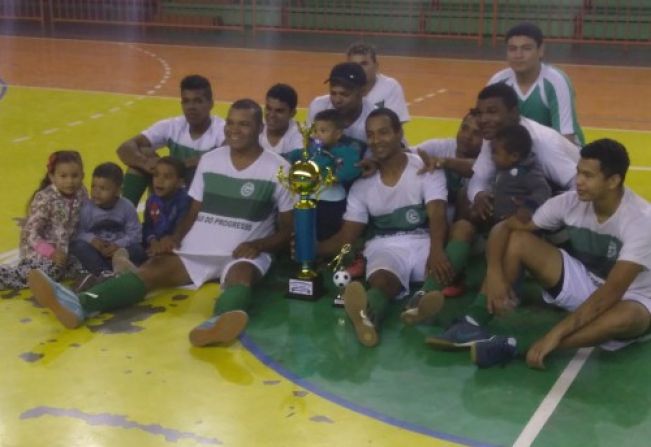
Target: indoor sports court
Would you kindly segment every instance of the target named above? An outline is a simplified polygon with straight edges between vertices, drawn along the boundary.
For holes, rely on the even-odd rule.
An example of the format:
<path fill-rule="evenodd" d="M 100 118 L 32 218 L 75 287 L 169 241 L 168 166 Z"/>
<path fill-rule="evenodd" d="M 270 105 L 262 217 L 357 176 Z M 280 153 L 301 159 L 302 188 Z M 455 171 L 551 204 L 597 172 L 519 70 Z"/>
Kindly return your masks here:
<path fill-rule="evenodd" d="M 286 261 L 274 266 L 256 291 L 249 326 L 239 341 L 227 347 L 194 348 L 188 341 L 188 331 L 209 317 L 220 286 L 212 282 L 198 289 L 169 289 L 151 294 L 146 301 L 132 308 L 92 318 L 82 328 L 67 330 L 26 291 L 0 291 L 0 447 L 204 446 L 530 446 L 649 446 L 651 437 L 651 342 L 636 344 L 616 353 L 590 348 L 551 354 L 543 371 L 529 369 L 521 359 L 504 366 L 480 371 L 470 362 L 468 352 L 436 352 L 423 343 L 426 336 L 440 333 L 472 298 L 484 273 L 478 260 L 466 275 L 471 292 L 450 301 L 434 326 L 404 327 L 399 319 L 400 304 L 395 302 L 382 330 L 380 346 L 369 349 L 359 343 L 343 310 L 330 305 L 337 291 L 326 276 L 328 295 L 315 303 L 284 299 L 288 273 L 295 267 Z M 575 86 L 579 118 L 588 142 L 605 136 L 624 143 L 632 159 L 626 185 L 651 201 L 651 2 L 644 0 L 405 0 L 401 1 L 235 0 L 0 0 L 0 194 L 0 263 L 17 262 L 19 230 L 16 220 L 24 217 L 28 200 L 43 175 L 48 154 L 57 149 L 78 149 L 83 156 L 87 186 L 91 169 L 102 161 L 117 161 L 116 147 L 160 119 L 180 115 L 179 82 L 185 75 L 199 73 L 211 80 L 216 100 L 215 113 L 225 118 L 230 102 L 247 96 L 263 104 L 266 90 L 277 81 L 290 84 L 299 92 L 299 121 L 313 97 L 327 93 L 325 81 L 332 66 L 344 60 L 347 45 L 361 39 L 377 46 L 381 71 L 401 81 L 412 118 L 405 128 L 409 144 L 454 135 L 460 121 L 492 74 L 505 66 L 503 36 L 507 28 L 525 19 L 537 22 L 546 35 L 546 61 L 563 68 Z M 529 283 L 525 296 L 531 305 L 491 324 L 497 330 L 537 338 L 565 314 L 540 303 L 540 290 Z"/>

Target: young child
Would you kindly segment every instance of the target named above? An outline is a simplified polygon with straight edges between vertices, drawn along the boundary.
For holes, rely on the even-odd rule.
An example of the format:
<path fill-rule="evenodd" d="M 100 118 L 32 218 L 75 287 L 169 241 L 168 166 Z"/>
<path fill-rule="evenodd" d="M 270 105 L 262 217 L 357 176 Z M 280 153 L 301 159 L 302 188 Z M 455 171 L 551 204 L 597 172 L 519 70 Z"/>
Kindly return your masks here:
<path fill-rule="evenodd" d="M 334 109 L 328 109 L 317 113 L 314 118 L 314 139 L 308 150 L 310 154 L 310 158 L 318 164 L 323 174 L 327 168 L 331 169 L 336 180 L 336 184 L 323 190 L 318 196 L 317 207 L 317 240 L 322 241 L 337 233 L 342 224 L 342 217 L 346 209 L 346 201 L 347 191 L 354 180 L 360 176 L 361 172 L 357 165 L 363 154 L 363 147 L 358 141 L 344 135 L 343 121 L 339 112 Z M 290 163 L 300 160 L 302 156 L 302 150 L 297 149 L 284 154 Z"/>
<path fill-rule="evenodd" d="M 26 287 L 26 276 L 31 269 L 39 269 L 58 279 L 74 273 L 79 267 L 75 260 L 68 256 L 68 245 L 79 221 L 80 210 L 87 194 L 83 184 L 83 164 L 78 151 L 62 150 L 51 153 L 47 165 L 47 172 L 30 201 L 25 222 L 21 231 L 19 253 L 20 259 L 16 267 L 0 265 L 0 289 L 20 289 Z"/>
<path fill-rule="evenodd" d="M 497 170 L 493 186 L 494 205 L 493 224 L 515 215 L 527 222 L 535 210 L 551 196 L 551 189 L 545 178 L 541 169 L 535 160 L 535 154 L 531 151 L 532 141 L 528 130 L 519 123 L 505 128 L 498 132 L 491 143 L 492 159 Z"/>
<path fill-rule="evenodd" d="M 124 248 L 133 262 L 137 264 L 141 263 L 147 258 L 141 243 L 142 233 L 136 210 L 130 201 L 120 196 L 120 191 L 123 179 L 122 169 L 116 163 L 108 162 L 97 166 L 93 172 L 91 191 L 91 199 L 86 201 L 81 211 L 79 229 L 70 245 L 70 251 L 81 263 L 85 270 L 94 275 L 99 275 L 103 272 L 112 270 L 112 258 L 118 249 Z"/>
<path fill-rule="evenodd" d="M 186 168 L 183 162 L 170 156 L 159 158 L 154 168 L 152 194 L 147 200 L 144 215 L 144 221 L 142 233 L 144 246 L 148 255 L 152 256 L 164 252 L 169 252 L 169 248 L 173 247 L 173 242 L 170 238 L 180 220 L 188 211 L 191 203 L 191 199 L 184 187 L 184 181 Z"/>

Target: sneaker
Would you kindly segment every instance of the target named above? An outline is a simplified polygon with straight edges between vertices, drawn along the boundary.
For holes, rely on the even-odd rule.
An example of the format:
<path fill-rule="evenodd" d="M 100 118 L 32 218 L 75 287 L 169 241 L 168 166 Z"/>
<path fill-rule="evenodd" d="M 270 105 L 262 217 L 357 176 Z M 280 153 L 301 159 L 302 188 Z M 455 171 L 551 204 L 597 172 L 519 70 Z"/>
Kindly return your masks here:
<path fill-rule="evenodd" d="M 360 278 L 364 276 L 366 264 L 365 260 L 362 255 L 357 256 L 345 270 L 349 273 L 351 278 Z"/>
<path fill-rule="evenodd" d="M 408 325 L 414 325 L 429 320 L 439 313 L 444 304 L 444 296 L 439 291 L 432 291 L 427 293 L 422 290 L 418 290 L 409 300 L 405 309 L 401 314 L 401 320 Z"/>
<path fill-rule="evenodd" d="M 504 365 L 515 358 L 517 352 L 515 339 L 511 337 L 497 336 L 493 336 L 488 340 L 478 341 L 471 346 L 471 359 L 479 368 L 486 368 L 498 365 Z"/>
<path fill-rule="evenodd" d="M 352 323 L 355 329 L 357 337 L 360 343 L 368 347 L 372 347 L 377 345 L 379 341 L 378 333 L 372 320 L 373 318 L 368 306 L 368 302 L 365 288 L 359 281 L 353 281 L 346 288 L 343 295 L 344 301 L 344 308 Z"/>
<path fill-rule="evenodd" d="M 487 331 L 480 326 L 469 322 L 465 318 L 456 322 L 440 335 L 426 338 L 426 343 L 435 348 L 445 350 L 453 350 L 470 348 L 476 342 L 489 340 L 491 336 Z"/>
<path fill-rule="evenodd" d="M 245 328 L 248 322 L 248 314 L 241 310 L 233 310 L 213 317 L 209 319 L 193 329 L 189 334 L 189 338 L 192 345 L 197 347 L 201 347 L 214 344 L 228 344 L 235 340 Z"/>
<path fill-rule="evenodd" d="M 52 311 L 60 322 L 67 328 L 72 329 L 80 326 L 85 318 L 84 312 L 77 295 L 73 291 L 54 281 L 41 270 L 33 269 L 28 273 L 27 284 L 38 303 Z"/>
<path fill-rule="evenodd" d="M 112 260 L 112 265 L 113 271 L 117 274 L 128 272 L 136 273 L 138 271 L 138 267 L 130 261 L 128 251 L 124 248 L 120 248 L 113 253 Z"/>

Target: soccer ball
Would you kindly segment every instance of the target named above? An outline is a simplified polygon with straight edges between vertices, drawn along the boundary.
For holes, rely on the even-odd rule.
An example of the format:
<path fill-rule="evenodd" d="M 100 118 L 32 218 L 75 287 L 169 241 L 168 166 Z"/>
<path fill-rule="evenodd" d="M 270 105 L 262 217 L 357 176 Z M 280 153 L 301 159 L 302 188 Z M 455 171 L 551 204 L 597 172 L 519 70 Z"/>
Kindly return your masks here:
<path fill-rule="evenodd" d="M 344 270 L 339 270 L 334 273 L 333 278 L 333 282 L 337 287 L 341 288 L 345 287 L 351 282 L 351 278 L 350 274 L 346 271 Z"/>

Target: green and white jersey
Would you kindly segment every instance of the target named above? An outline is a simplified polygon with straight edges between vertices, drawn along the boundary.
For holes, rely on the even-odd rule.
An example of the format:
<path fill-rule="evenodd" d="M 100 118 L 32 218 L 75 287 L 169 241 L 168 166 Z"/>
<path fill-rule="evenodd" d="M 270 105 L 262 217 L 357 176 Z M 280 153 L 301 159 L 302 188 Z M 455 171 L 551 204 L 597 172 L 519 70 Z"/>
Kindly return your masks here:
<path fill-rule="evenodd" d="M 343 219 L 349 221 L 367 224 L 373 237 L 391 236 L 401 234 L 429 234 L 426 210 L 426 204 L 434 200 L 447 200 L 446 178 L 441 170 L 421 175 L 416 174 L 423 165 L 422 160 L 416 155 L 405 153 L 408 161 L 397 183 L 393 186 L 384 185 L 378 170 L 372 177 L 358 179 L 352 186 L 347 199 L 347 207 Z"/>
<path fill-rule="evenodd" d="M 217 116 L 212 116 L 212 121 L 209 129 L 197 139 L 193 139 L 190 134 L 189 124 L 184 116 L 180 116 L 163 120 L 156 123 L 142 133 L 149 141 L 155 150 L 166 146 L 169 148 L 171 156 L 181 160 L 185 160 L 197 156 L 201 156 L 206 152 L 217 148 L 223 145 L 225 140 L 224 131 L 225 120 Z"/>
<path fill-rule="evenodd" d="M 585 144 L 585 139 L 577 118 L 574 89 L 570 80 L 564 72 L 553 66 L 541 63 L 541 69 L 537 80 L 525 94 L 521 91 L 517 82 L 515 73 L 510 67 L 498 72 L 489 80 L 488 85 L 503 82 L 515 89 L 519 99 L 519 109 L 521 114 L 542 124 L 553 128 L 564 135 L 574 134 L 580 146 Z"/>
<path fill-rule="evenodd" d="M 365 97 L 368 101 L 378 108 L 386 107 L 394 111 L 398 116 L 401 122 L 408 122 L 410 117 L 403 90 L 399 82 L 395 79 L 382 74 L 377 74 L 375 83 L 372 88 Z"/>
<path fill-rule="evenodd" d="M 567 192 L 548 200 L 537 210 L 533 217 L 533 222 L 539 229 L 554 230 L 564 227 L 568 230 L 571 248 L 570 254 L 586 266 L 596 281 L 603 284 L 616 261 L 629 261 L 641 266 L 645 269 L 638 275 L 629 288 L 625 295 L 651 298 L 651 233 L 651 204 L 626 188 L 617 211 L 606 222 L 599 223 L 595 214 L 592 202 L 580 201 L 575 191 Z"/>
<path fill-rule="evenodd" d="M 362 111 L 356 121 L 343 130 L 343 134 L 360 142 L 366 147 L 366 130 L 365 125 L 368 115 L 375 109 L 375 105 L 364 98 L 362 102 Z M 308 113 L 308 124 L 313 123 L 316 114 L 321 111 L 334 108 L 330 99 L 330 95 L 324 95 L 316 98 L 310 103 Z"/>
<path fill-rule="evenodd" d="M 409 149 L 416 154 L 419 148 L 432 157 L 443 158 L 456 158 L 457 143 L 456 138 L 439 138 L 427 140 Z M 467 180 L 451 170 L 446 169 L 444 172 L 446 177 L 448 193 L 448 201 L 453 204 L 460 189 L 467 184 Z"/>
<path fill-rule="evenodd" d="M 304 144 L 303 137 L 298 127 L 297 123 L 291 119 L 288 129 L 275 146 L 272 146 L 267 137 L 267 129 L 266 124 L 260 135 L 259 140 L 259 144 L 265 149 L 278 154 L 283 154 L 292 151 L 296 149 L 303 148 Z"/>
<path fill-rule="evenodd" d="M 289 164 L 280 156 L 269 151 L 263 151 L 256 161 L 243 170 L 237 170 L 232 164 L 230 146 L 223 146 L 202 157 L 188 193 L 193 199 L 202 202 L 201 210 L 194 224 L 182 242 L 178 253 L 192 255 L 231 255 L 232 251 L 241 243 L 267 237 L 275 231 L 277 213 L 289 211 L 293 208 L 293 196 L 278 182 L 277 173 L 280 166 L 287 172 Z"/>

